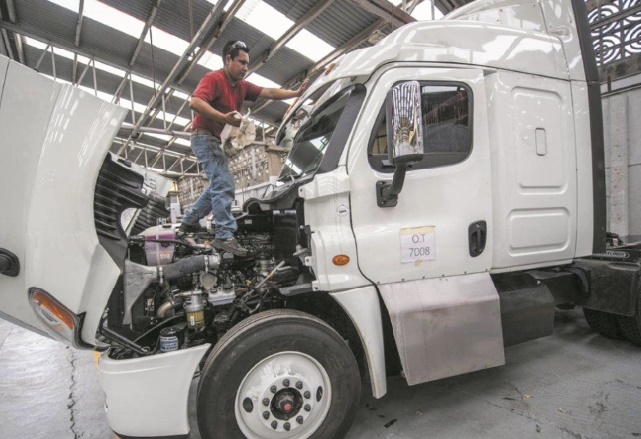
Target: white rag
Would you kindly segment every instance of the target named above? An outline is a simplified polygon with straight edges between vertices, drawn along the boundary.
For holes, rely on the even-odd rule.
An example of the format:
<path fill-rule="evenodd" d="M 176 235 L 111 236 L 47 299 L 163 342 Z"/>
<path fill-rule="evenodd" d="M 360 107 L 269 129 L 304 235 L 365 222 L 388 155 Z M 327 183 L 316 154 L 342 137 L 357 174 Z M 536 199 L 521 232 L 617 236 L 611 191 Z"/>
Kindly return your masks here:
<path fill-rule="evenodd" d="M 247 146 L 251 144 L 256 138 L 256 127 L 255 122 L 249 119 L 249 112 L 244 117 L 239 113 L 235 113 L 241 122 L 239 127 L 226 124 L 221 133 L 221 142 L 224 150 L 227 156 L 231 156 L 236 154 L 243 150 Z"/>

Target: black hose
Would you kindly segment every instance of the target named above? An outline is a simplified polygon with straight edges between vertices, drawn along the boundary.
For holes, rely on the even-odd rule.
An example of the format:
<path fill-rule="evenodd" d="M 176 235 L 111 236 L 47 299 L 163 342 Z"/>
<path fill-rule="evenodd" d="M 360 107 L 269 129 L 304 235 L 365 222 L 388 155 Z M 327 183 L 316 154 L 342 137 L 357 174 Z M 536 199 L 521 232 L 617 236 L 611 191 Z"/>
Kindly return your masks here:
<path fill-rule="evenodd" d="M 189 257 L 171 264 L 159 267 L 163 270 L 162 277 L 166 280 L 175 280 L 200 271 L 205 270 L 207 266 L 211 269 L 214 269 L 218 267 L 218 262 L 217 258 L 202 255 Z"/>
<path fill-rule="evenodd" d="M 170 239 L 145 239 L 145 242 L 164 243 L 179 245 L 181 245 L 189 248 L 195 251 L 201 251 L 206 250 L 206 248 L 197 246 L 187 243 L 183 241 Z"/>

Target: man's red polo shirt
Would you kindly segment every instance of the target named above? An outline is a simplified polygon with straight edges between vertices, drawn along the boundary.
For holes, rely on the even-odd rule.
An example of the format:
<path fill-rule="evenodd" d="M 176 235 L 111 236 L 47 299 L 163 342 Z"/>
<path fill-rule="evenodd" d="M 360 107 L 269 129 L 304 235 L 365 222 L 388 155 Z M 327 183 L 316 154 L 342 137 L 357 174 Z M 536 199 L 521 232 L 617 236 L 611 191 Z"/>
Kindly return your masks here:
<path fill-rule="evenodd" d="M 192 96 L 200 98 L 207 102 L 215 109 L 224 114 L 234 111 L 241 111 L 244 100 L 255 101 L 264 88 L 244 80 L 237 81 L 233 88 L 223 69 L 220 70 L 209 72 L 202 78 Z M 222 122 L 218 122 L 204 117 L 196 113 L 193 124 L 193 129 L 206 129 L 219 138 L 225 124 Z"/>

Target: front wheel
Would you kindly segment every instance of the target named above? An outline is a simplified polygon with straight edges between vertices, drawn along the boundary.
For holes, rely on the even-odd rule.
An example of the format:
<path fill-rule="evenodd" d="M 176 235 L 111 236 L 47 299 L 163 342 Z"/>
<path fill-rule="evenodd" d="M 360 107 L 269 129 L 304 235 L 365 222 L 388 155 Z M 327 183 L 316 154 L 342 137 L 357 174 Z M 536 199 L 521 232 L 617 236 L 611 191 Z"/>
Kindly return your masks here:
<path fill-rule="evenodd" d="M 221 338 L 206 361 L 198 388 L 197 405 L 198 426 L 203 439 L 230 438 L 268 439 L 311 438 L 338 438 L 344 436 L 351 424 L 360 392 L 360 378 L 357 363 L 351 351 L 341 336 L 322 320 L 301 312 L 289 310 L 272 310 L 252 316 L 237 325 Z"/>

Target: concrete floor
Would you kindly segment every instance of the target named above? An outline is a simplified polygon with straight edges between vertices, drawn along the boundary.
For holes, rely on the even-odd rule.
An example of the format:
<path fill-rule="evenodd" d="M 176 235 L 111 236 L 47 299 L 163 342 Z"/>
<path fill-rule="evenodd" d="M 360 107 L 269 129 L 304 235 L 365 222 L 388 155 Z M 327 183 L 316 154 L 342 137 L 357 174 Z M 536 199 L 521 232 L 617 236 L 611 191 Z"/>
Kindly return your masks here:
<path fill-rule="evenodd" d="M 363 395 L 348 439 L 371 438 L 445 439 L 556 438 L 581 439 L 641 437 L 641 349 L 626 342 L 609 340 L 590 331 L 578 310 L 557 313 L 555 332 L 553 336 L 509 348 L 506 352 L 506 366 L 408 388 L 401 377 L 390 379 L 388 396 L 380 400 Z M 103 394 L 98 385 L 94 354 L 86 351 L 76 351 L 0 320 L 0 439 L 111 439 L 115 437 L 108 427 L 102 407 Z M 191 439 L 200 439 L 200 435 L 194 431 Z"/>

